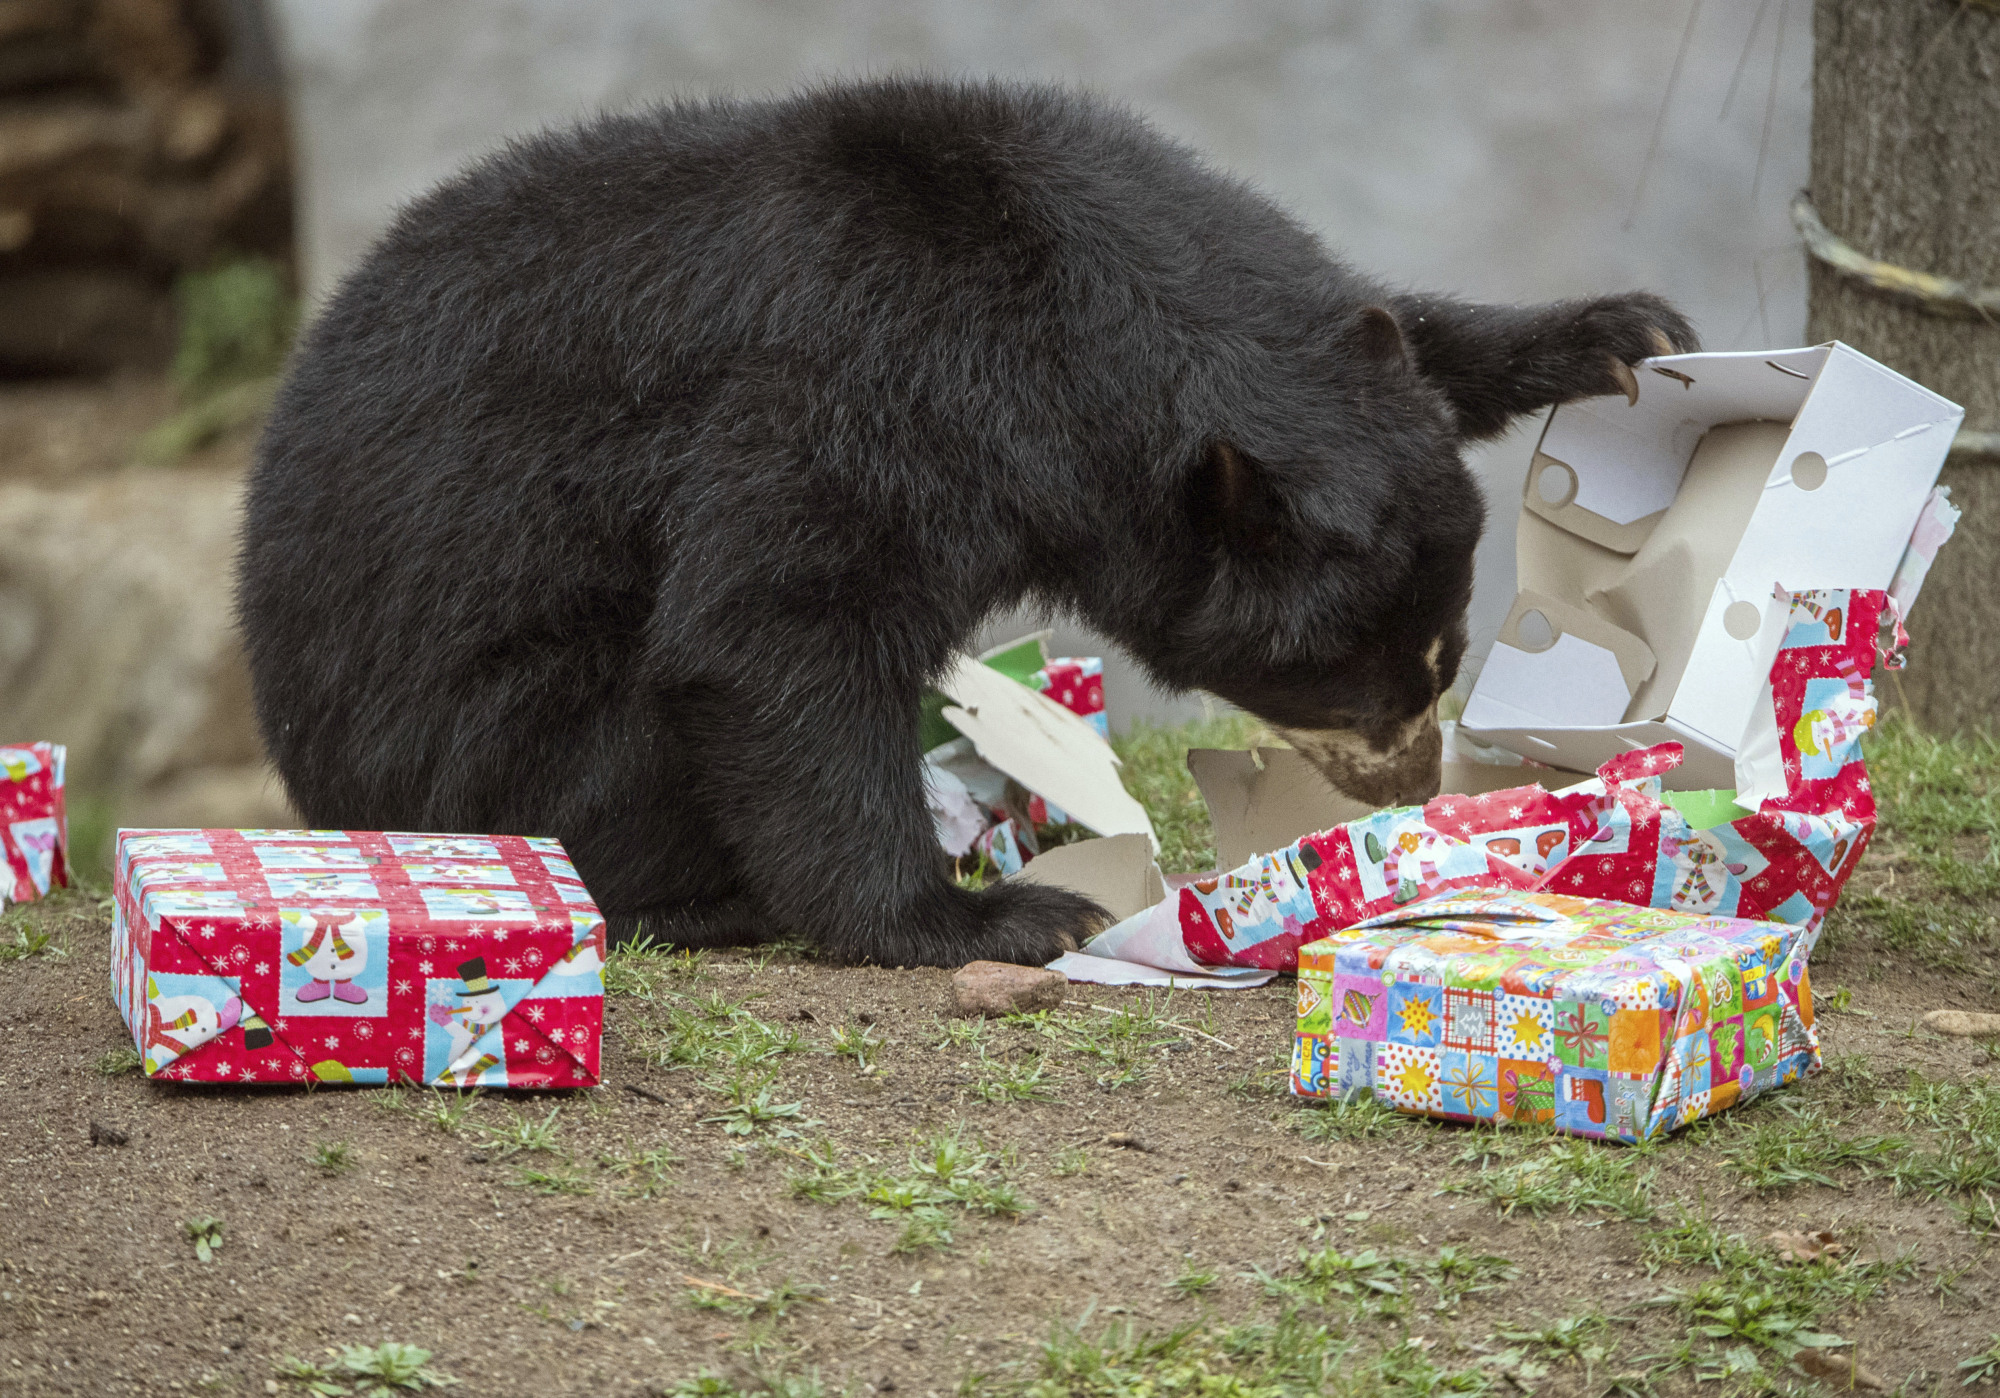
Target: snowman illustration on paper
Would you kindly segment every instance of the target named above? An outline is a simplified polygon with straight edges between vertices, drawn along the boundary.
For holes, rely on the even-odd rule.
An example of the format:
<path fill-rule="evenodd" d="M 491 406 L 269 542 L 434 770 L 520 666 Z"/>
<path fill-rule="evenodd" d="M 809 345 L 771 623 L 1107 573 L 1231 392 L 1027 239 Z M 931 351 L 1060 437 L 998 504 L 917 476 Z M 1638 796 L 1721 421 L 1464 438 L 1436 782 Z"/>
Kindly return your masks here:
<path fill-rule="evenodd" d="M 433 1078 L 442 1085 L 469 1086 L 500 1062 L 498 1056 L 486 1052 L 474 1057 L 472 1051 L 481 1038 L 504 1017 L 508 1007 L 501 989 L 488 978 L 484 957 L 473 957 L 456 967 L 462 986 L 454 993 L 457 1003 L 433 1002 L 429 1009 L 430 1020 L 445 1034 L 445 1066 Z"/>
<path fill-rule="evenodd" d="M 1654 904 L 1682 912 L 1736 916 L 1746 882 L 1762 873 L 1769 862 L 1728 826 L 1715 826 L 1709 830 L 1689 830 L 1683 835 L 1663 825 L 1660 831 L 1660 863 L 1654 879 Z"/>
<path fill-rule="evenodd" d="M 300 921 L 309 924 L 304 944 L 287 954 L 287 961 L 304 972 L 310 983 L 294 992 L 296 1001 L 315 1004 L 330 997 L 343 1003 L 357 1005 L 367 1002 L 368 991 L 353 983 L 368 967 L 370 945 L 368 931 L 362 910 L 345 913 L 324 911 L 300 915 Z"/>
<path fill-rule="evenodd" d="M 1681 837 L 1662 832 L 1661 848 L 1671 868 L 1670 908 L 1701 913 L 1733 913 L 1737 905 L 1738 881 L 1750 871 L 1747 863 L 1730 859 L 1731 850 L 1715 832 L 1703 829 Z"/>
<path fill-rule="evenodd" d="M 210 978 L 170 976 L 166 987 L 158 975 L 148 977 L 142 1054 L 144 1071 L 150 1075 L 241 1023 L 246 1024 L 246 1041 L 253 1029 L 261 1029 L 264 1023 L 224 982 Z M 224 992 L 218 1000 L 214 991 Z"/>

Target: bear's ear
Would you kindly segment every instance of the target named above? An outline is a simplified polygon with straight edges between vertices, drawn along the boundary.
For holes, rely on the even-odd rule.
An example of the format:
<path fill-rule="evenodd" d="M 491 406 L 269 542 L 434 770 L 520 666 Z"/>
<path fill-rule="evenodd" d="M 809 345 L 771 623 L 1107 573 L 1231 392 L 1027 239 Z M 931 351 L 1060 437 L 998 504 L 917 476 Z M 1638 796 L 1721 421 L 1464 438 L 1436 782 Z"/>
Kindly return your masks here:
<path fill-rule="evenodd" d="M 1260 463 L 1231 443 L 1219 440 L 1210 444 L 1197 476 L 1196 505 L 1202 516 L 1216 529 L 1231 551 L 1253 553 L 1267 551 L 1278 537 L 1282 509 L 1268 474 Z"/>
<path fill-rule="evenodd" d="M 1408 347 L 1401 326 L 1390 311 L 1380 306 L 1367 306 L 1359 314 L 1357 320 L 1357 335 L 1364 353 L 1375 361 L 1404 368 L 1411 367 Z"/>

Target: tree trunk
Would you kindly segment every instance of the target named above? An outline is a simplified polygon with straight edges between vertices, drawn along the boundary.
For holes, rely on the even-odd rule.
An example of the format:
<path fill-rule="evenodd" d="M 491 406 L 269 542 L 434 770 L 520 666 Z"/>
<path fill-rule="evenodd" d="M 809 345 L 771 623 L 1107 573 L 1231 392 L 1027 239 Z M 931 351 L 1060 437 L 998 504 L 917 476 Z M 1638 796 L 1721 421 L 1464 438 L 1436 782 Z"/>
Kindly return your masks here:
<path fill-rule="evenodd" d="M 1981 287 L 2000 285 L 2000 0 L 1818 0 L 1815 12 L 1814 106 L 1811 139 L 1811 196 L 1830 232 L 1870 257 Z M 1906 705 L 1925 725 L 1942 731 L 1991 722 L 2000 705 L 2000 451 L 1967 452 L 1963 436 L 1942 474 L 1964 516 L 1953 540 L 1940 554 L 1913 615 L 1911 667 L 1884 687 L 1886 699 Z M 1935 312 L 1892 297 L 1814 259 L 1810 264 L 1809 340 L 1840 339 L 1966 407 L 1965 434 L 1982 433 L 1989 447 L 2000 439 L 2000 320 Z"/>

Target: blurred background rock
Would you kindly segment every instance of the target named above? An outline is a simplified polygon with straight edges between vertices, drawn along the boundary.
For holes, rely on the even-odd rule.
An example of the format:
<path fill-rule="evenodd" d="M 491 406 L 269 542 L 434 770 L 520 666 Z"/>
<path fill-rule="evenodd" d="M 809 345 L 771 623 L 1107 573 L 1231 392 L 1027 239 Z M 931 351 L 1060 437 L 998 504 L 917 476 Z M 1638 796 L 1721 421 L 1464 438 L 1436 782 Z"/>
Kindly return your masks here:
<path fill-rule="evenodd" d="M 911 69 L 1080 81 L 1120 98 L 1281 200 L 1353 262 L 1398 281 L 1491 299 L 1532 300 L 1648 286 L 1680 301 L 1714 349 L 1800 343 L 1806 278 L 1785 205 L 1806 179 L 1812 49 L 1806 0 L 1638 6 L 1619 0 L 1235 0 L 1027 0 L 0 0 L 0 738 L 67 741 L 80 846 L 100 843 L 113 822 L 262 825 L 290 819 L 262 766 L 227 599 L 240 480 L 293 314 L 332 287 L 404 201 L 514 134 L 672 95 L 772 92 L 825 76 Z M 1512 594 L 1515 505 L 1536 423 L 1475 454 L 1495 520 L 1482 552 L 1473 650 L 1482 654 Z M 1105 654 L 1113 720 L 1182 717 L 1199 704 L 1162 698 L 1102 639 L 1058 625 L 1057 651 Z M 1009 616 L 988 628 L 995 637 L 1036 620 Z"/>

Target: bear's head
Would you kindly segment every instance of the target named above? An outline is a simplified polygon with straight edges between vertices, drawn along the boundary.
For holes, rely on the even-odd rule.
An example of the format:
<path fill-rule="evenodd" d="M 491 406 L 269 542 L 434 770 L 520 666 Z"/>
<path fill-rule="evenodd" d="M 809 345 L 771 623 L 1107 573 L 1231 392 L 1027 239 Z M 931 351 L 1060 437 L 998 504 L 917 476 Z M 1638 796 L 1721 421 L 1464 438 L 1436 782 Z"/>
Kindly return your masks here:
<path fill-rule="evenodd" d="M 1311 353 L 1274 356 L 1281 370 L 1267 384 L 1238 383 L 1253 402 L 1219 410 L 1224 421 L 1195 452 L 1182 503 L 1199 561 L 1181 574 L 1171 617 L 1134 649 L 1170 685 L 1208 690 L 1273 725 L 1341 791 L 1379 806 L 1414 803 L 1437 793 L 1440 771 L 1439 697 L 1454 683 L 1465 650 L 1474 556 L 1486 513 L 1481 491 L 1460 457 L 1462 440 L 1446 398 L 1417 371 L 1393 315 L 1378 306 L 1344 310 Z"/>

